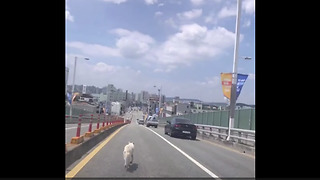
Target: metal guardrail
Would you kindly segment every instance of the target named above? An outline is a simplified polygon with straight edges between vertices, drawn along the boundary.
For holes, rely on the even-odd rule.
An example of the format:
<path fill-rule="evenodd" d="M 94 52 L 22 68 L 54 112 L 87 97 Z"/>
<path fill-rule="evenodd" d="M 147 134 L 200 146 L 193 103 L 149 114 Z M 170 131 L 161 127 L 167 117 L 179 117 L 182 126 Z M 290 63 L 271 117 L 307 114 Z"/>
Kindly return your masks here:
<path fill-rule="evenodd" d="M 231 128 L 230 138 L 235 141 L 236 139 L 239 143 L 255 146 L 255 131 L 253 130 L 247 130 L 243 129 Z M 216 135 L 220 138 L 223 138 L 220 136 L 224 136 L 227 137 L 228 135 L 228 129 L 227 127 L 215 126 L 199 124 L 194 124 L 196 125 L 199 132 L 204 133 L 211 135 Z"/>
<path fill-rule="evenodd" d="M 230 139 L 234 141 L 236 141 L 242 144 L 250 145 L 251 146 L 255 146 L 255 130 L 250 130 L 234 128 L 231 128 Z M 197 127 L 198 132 L 203 133 L 205 133 L 211 136 L 220 137 L 218 138 L 224 139 L 228 136 L 228 128 L 226 127 L 220 126 L 216 126 L 200 124 L 195 124 Z M 166 119 L 159 119 L 159 126 L 163 126 L 163 128 L 166 124 Z M 226 137 L 225 138 L 221 138 L 224 137 Z"/>

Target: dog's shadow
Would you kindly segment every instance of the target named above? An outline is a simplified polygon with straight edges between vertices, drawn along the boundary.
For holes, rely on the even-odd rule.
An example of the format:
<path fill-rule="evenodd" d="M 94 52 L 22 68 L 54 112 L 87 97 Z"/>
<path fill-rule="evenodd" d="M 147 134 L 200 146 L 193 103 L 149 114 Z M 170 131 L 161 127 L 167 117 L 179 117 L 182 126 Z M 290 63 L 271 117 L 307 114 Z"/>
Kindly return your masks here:
<path fill-rule="evenodd" d="M 136 169 L 137 171 L 138 165 L 137 163 L 133 163 L 133 164 L 128 167 L 130 168 L 127 168 L 127 171 L 131 172 L 131 173 L 135 171 Z"/>

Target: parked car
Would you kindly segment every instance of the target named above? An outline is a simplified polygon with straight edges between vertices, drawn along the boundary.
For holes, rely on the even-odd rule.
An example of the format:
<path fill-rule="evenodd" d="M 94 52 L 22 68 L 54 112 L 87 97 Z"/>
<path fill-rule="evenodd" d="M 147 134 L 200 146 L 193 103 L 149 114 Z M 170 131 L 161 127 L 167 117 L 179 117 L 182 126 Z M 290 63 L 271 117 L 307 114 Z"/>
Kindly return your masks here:
<path fill-rule="evenodd" d="M 146 125 L 147 127 L 152 126 L 154 126 L 156 129 L 158 125 L 159 124 L 157 116 L 153 115 L 154 116 L 150 116 L 147 118 Z"/>
<path fill-rule="evenodd" d="M 144 125 L 144 119 L 140 118 L 142 119 L 137 119 L 138 124 L 140 124 Z"/>
<path fill-rule="evenodd" d="M 169 135 L 172 137 L 176 136 L 185 137 L 189 137 L 193 140 L 195 140 L 197 135 L 197 129 L 196 125 L 193 124 L 190 119 L 178 117 L 174 117 L 171 121 L 167 121 L 167 125 L 166 123 L 164 130 L 164 133 Z"/>

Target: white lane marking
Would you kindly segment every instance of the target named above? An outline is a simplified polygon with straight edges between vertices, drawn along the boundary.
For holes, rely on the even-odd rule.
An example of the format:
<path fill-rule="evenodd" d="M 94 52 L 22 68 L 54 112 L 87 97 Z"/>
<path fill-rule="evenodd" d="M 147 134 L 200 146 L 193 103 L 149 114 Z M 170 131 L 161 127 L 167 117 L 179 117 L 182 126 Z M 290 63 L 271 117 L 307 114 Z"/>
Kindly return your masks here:
<path fill-rule="evenodd" d="M 64 128 L 67 130 L 72 129 L 76 129 L 78 127 L 71 127 L 67 128 Z M 81 126 L 81 128 L 85 127 L 89 127 L 89 125 L 85 125 L 87 126 Z"/>
<path fill-rule="evenodd" d="M 200 168 L 212 177 L 215 178 L 220 178 L 212 172 L 201 164 L 187 154 L 179 148 L 174 145 L 169 141 L 151 129 L 146 127 L 145 128 L 149 130 L 158 136 L 166 142 L 177 150 L 190 160 Z"/>

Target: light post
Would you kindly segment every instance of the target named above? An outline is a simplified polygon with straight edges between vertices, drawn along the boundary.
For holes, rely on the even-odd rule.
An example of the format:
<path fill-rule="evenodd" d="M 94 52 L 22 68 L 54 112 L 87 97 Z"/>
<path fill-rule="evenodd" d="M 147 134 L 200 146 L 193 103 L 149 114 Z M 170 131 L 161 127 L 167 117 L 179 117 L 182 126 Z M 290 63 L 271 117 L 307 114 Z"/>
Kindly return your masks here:
<path fill-rule="evenodd" d="M 159 118 L 160 116 L 161 102 L 161 92 L 162 86 L 161 84 L 159 89 L 158 87 L 159 101 Z M 157 87 L 155 84 L 154 87 Z"/>
<path fill-rule="evenodd" d="M 65 82 L 65 95 L 67 95 L 67 89 L 68 77 L 69 73 L 69 69 L 66 65 L 65 69 L 66 73 L 65 71 L 66 74 L 65 77 L 66 75 L 65 79 L 66 77 Z"/>
<path fill-rule="evenodd" d="M 237 12 L 236 27 L 235 31 L 236 35 L 235 40 L 234 56 L 233 63 L 232 82 L 231 91 L 230 104 L 229 108 L 230 108 L 229 118 L 228 129 L 228 135 L 226 140 L 229 141 L 230 137 L 230 132 L 232 127 L 234 127 L 234 117 L 236 101 L 236 92 L 237 76 L 237 72 L 238 56 L 239 34 L 240 36 L 239 29 L 240 22 L 241 8 L 241 0 L 237 0 Z"/>
<path fill-rule="evenodd" d="M 72 91 L 71 95 L 72 97 L 70 98 L 73 98 L 74 91 L 75 81 L 76 70 L 77 56 L 75 56 L 74 68 L 73 81 Z M 73 101 L 71 99 L 70 110 L 70 118 L 72 115 Z M 85 60 L 89 60 L 89 58 L 84 58 Z"/>
<path fill-rule="evenodd" d="M 227 139 L 229 142 L 230 136 L 230 129 L 234 127 L 234 117 L 236 105 L 237 95 L 236 90 L 237 92 L 237 69 L 234 69 L 233 73 L 232 74 L 232 79 L 231 94 L 229 103 L 231 104 L 229 105 L 230 111 L 229 117 L 228 134 Z M 253 58 L 246 56 L 242 56 L 241 58 L 245 60 L 250 60 Z M 235 81 L 235 85 L 234 83 Z"/>

